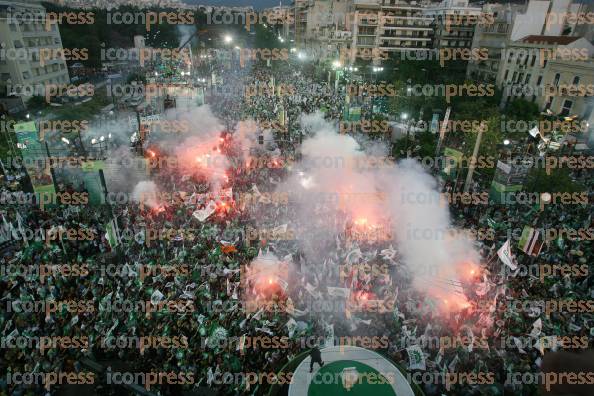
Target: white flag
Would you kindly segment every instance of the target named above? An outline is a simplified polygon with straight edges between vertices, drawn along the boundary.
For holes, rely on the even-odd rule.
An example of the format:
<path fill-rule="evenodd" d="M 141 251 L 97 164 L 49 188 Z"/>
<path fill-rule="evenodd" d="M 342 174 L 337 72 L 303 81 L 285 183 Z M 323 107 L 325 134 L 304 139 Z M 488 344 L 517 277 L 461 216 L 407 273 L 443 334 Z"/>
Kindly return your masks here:
<path fill-rule="evenodd" d="M 511 268 L 511 270 L 515 270 L 517 269 L 517 265 L 514 261 L 513 257 L 511 253 L 510 243 L 509 238 L 504 244 L 497 252 L 498 257 L 499 257 L 504 264 Z"/>
<path fill-rule="evenodd" d="M 539 129 L 536 126 L 530 130 L 529 131 L 528 133 L 533 137 L 536 138 L 540 133 Z"/>
<path fill-rule="evenodd" d="M 426 368 L 425 358 L 422 350 L 419 345 L 414 345 L 406 349 L 409 359 L 409 369 L 416 369 L 425 370 Z"/>

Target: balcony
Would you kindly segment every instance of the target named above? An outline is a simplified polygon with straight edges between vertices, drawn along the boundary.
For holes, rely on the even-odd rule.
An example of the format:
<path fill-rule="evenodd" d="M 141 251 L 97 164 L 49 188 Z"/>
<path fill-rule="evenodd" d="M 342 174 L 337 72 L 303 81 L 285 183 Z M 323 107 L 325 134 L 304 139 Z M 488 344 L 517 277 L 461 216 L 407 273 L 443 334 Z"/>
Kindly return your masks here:
<path fill-rule="evenodd" d="M 431 37 L 425 37 L 405 36 L 380 36 L 381 41 L 382 40 L 390 40 L 411 41 L 423 41 L 427 42 L 431 41 Z"/>

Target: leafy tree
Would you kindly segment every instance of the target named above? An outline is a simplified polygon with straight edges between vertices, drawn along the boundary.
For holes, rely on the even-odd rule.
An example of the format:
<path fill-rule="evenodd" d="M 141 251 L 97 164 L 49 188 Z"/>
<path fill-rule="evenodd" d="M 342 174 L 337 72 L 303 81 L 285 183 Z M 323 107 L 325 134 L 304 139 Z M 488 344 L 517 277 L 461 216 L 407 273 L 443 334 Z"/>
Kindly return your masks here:
<path fill-rule="evenodd" d="M 507 105 L 506 110 L 506 115 L 515 119 L 531 120 L 535 120 L 539 118 L 540 114 L 537 103 L 529 102 L 523 99 L 516 99 Z"/>
<path fill-rule="evenodd" d="M 538 168 L 533 168 L 528 176 L 524 187 L 527 192 L 536 192 L 540 193 L 547 192 L 551 193 L 558 192 L 570 192 L 568 193 L 586 191 L 585 186 L 575 182 L 571 179 L 570 172 L 567 168 L 553 168 L 550 175 L 546 173 L 546 169 Z"/>
<path fill-rule="evenodd" d="M 35 95 L 35 96 L 30 97 L 26 104 L 28 109 L 32 111 L 41 109 L 45 107 L 46 105 L 45 99 L 43 96 L 39 95 Z"/>

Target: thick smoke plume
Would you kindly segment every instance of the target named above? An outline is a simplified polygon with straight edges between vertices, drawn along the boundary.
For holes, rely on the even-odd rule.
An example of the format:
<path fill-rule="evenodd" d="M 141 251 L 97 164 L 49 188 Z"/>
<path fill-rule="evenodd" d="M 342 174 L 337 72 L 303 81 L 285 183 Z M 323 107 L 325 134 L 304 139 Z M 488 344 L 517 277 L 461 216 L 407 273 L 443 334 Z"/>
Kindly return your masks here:
<path fill-rule="evenodd" d="M 405 160 L 395 164 L 385 159 L 385 147 L 365 144 L 366 150 L 353 137 L 337 133 L 337 127 L 323 119 L 320 113 L 301 117 L 302 126 L 313 134 L 302 145 L 302 160 L 284 184 L 279 187 L 279 192 L 288 191 L 297 210 L 289 222 L 298 225 L 297 237 L 309 262 L 323 262 L 328 251 L 320 247 L 335 243 L 337 235 L 344 233 L 348 223 L 372 233 L 388 224 L 389 231 L 388 236 L 403 261 L 414 275 L 414 285 L 434 297 L 460 308 L 466 303 L 463 296 L 456 292 L 458 280 L 465 278 L 463 272 L 478 262 L 478 255 L 470 241 L 451 234 L 452 224 L 447 206 L 441 199 L 436 179 L 425 171 L 415 160 Z M 348 248 L 356 248 L 358 242 L 353 242 Z M 420 234 L 415 229 L 428 231 Z"/>

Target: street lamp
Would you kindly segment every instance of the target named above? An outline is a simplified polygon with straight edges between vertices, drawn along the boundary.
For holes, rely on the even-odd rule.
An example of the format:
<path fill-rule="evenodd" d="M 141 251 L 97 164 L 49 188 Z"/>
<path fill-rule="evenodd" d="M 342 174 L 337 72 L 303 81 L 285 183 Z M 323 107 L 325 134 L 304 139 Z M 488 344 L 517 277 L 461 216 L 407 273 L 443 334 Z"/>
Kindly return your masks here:
<path fill-rule="evenodd" d="M 298 52 L 297 57 L 299 57 L 297 58 L 301 60 L 305 59 L 305 54 L 302 52 Z"/>
<path fill-rule="evenodd" d="M 225 35 L 224 38 L 224 42 L 227 44 L 231 43 L 233 40 L 232 36 L 230 35 Z"/>
<path fill-rule="evenodd" d="M 339 60 L 335 60 L 332 64 L 334 68 L 338 68 L 341 67 L 341 62 Z"/>
<path fill-rule="evenodd" d="M 506 146 L 510 144 L 511 143 L 509 139 L 505 139 L 503 142 L 504 145 Z"/>

